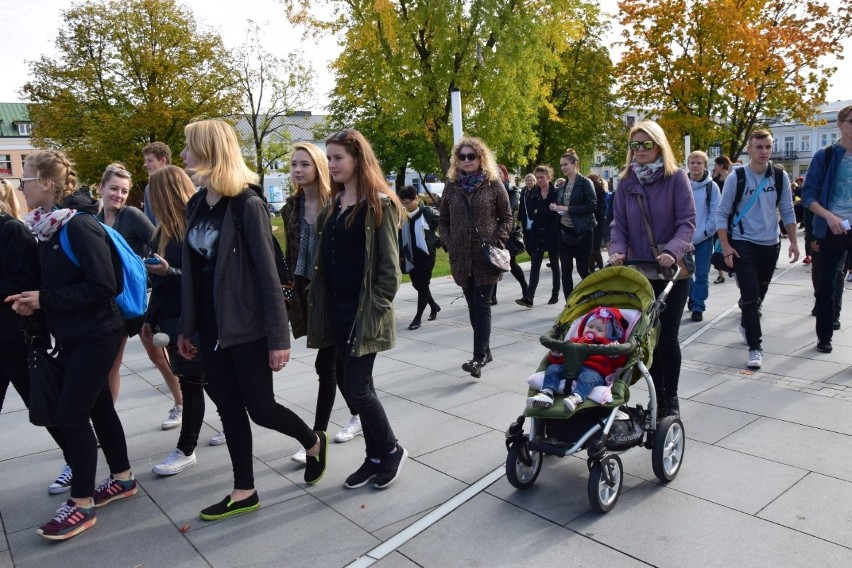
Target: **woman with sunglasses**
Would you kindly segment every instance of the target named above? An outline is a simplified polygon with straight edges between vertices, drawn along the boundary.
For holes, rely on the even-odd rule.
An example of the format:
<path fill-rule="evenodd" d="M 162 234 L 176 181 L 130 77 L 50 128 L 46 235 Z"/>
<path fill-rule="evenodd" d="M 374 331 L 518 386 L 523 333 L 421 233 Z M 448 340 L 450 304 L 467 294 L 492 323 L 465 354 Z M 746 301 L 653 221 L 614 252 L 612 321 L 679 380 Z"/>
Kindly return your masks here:
<path fill-rule="evenodd" d="M 530 275 L 526 295 L 516 300 L 517 304 L 527 308 L 533 308 L 535 293 L 538 285 L 540 270 L 546 252 L 548 254 L 552 277 L 552 291 L 548 304 L 555 304 L 559 301 L 560 273 L 558 246 L 560 216 L 554 208 L 557 198 L 557 190 L 552 181 L 553 169 L 546 165 L 539 165 L 534 170 L 536 186 L 526 194 L 520 205 L 521 217 L 529 219 L 531 223 L 527 240 L 527 250 L 531 259 Z"/>
<path fill-rule="evenodd" d="M 58 406 L 58 423 L 66 440 L 73 476 L 70 499 L 60 507 L 53 519 L 38 529 L 38 534 L 49 540 L 66 540 L 96 524 L 95 508 L 137 494 L 137 484 L 131 473 L 123 427 L 114 407 L 108 384 L 108 374 L 124 338 L 124 324 L 114 299 L 119 288 L 108 235 L 95 218 L 97 203 L 86 190 L 78 189 L 73 165 L 60 150 L 35 151 L 25 160 L 21 187 L 30 210 L 26 220 L 37 237 L 42 280 L 40 289 L 25 291 L 5 298 L 18 314 L 27 316 L 39 309 L 44 310 L 50 332 L 59 344 L 65 374 Z M 95 487 L 97 452 L 96 433 L 111 473 L 108 478 Z M 79 262 L 79 266 L 70 260 L 60 245 L 60 231 L 65 231 Z"/>
<path fill-rule="evenodd" d="M 371 483 L 375 489 L 386 489 L 398 478 L 408 453 L 397 441 L 382 404 L 375 392 L 372 373 L 377 353 L 395 347 L 396 329 L 393 301 L 401 282 L 397 231 L 403 209 L 396 195 L 391 192 L 370 144 L 359 131 L 349 129 L 339 132 L 326 140 L 326 149 L 331 177 L 331 202 L 317 218 L 318 233 L 313 277 L 308 293 L 308 311 L 307 334 L 309 347 L 323 348 L 333 344 L 336 348 L 338 368 L 343 368 L 344 396 L 361 418 L 365 443 L 366 457 L 360 468 L 346 478 L 344 487 L 351 490 Z"/>
<path fill-rule="evenodd" d="M 18 198 L 12 186 L 7 180 L 0 178 L 0 298 L 38 288 L 41 282 L 37 243 L 31 231 L 20 219 Z M 30 381 L 28 365 L 28 351 L 24 331 L 36 345 L 49 347 L 51 341 L 47 331 L 43 313 L 39 311 L 28 317 L 18 316 L 7 302 L 0 306 L 0 412 L 9 385 L 14 386 L 25 405 L 29 409 Z M 48 488 L 49 494 L 57 494 L 69 491 L 72 477 L 65 440 L 58 425 L 45 428 L 63 451 L 65 463 L 58 477 Z"/>
<path fill-rule="evenodd" d="M 664 131 L 655 121 L 642 121 L 633 127 L 629 133 L 626 166 L 614 197 L 609 260 L 613 265 L 620 265 L 627 259 L 654 259 L 662 268 L 669 268 L 693 250 L 692 241 L 695 229 L 695 207 L 690 183 L 685 172 L 679 168 Z M 660 316 L 660 331 L 650 370 L 654 380 L 659 409 L 658 418 L 665 416 L 679 416 L 679 403 L 677 395 L 681 363 L 681 355 L 678 339 L 679 327 L 689 291 L 689 278 L 677 280 L 666 301 L 666 308 Z M 658 270 L 645 270 L 656 295 L 661 293 L 668 281 L 660 276 Z M 658 250 L 660 254 L 655 254 L 649 241 L 649 227 Z"/>
<path fill-rule="evenodd" d="M 473 330 L 473 358 L 462 365 L 462 369 L 479 379 L 482 369 L 492 358 L 490 347 L 491 321 L 491 301 L 493 288 L 503 274 L 483 261 L 482 244 L 503 246 L 507 241 L 513 222 L 508 195 L 502 183 L 494 156 L 482 140 L 475 138 L 464 138 L 453 148 L 452 159 L 440 205 L 440 233 L 449 253 L 451 273 L 455 283 L 463 289 Z"/>
<path fill-rule="evenodd" d="M 194 183 L 201 188 L 187 204 L 187 234 L 182 247 L 181 306 L 178 343 L 179 355 L 189 360 L 200 354 L 211 397 L 218 410 L 227 439 L 233 474 L 233 489 L 224 499 L 202 510 L 199 515 L 202 520 L 210 521 L 258 510 L 260 505 L 254 483 L 251 422 L 297 439 L 306 450 L 307 458 L 304 480 L 309 485 L 317 483 L 325 473 L 327 450 L 326 432 L 314 432 L 292 411 L 277 402 L 273 390 L 273 372 L 281 372 L 290 358 L 290 340 L 287 311 L 275 262 L 273 238 L 266 203 L 258 196 L 257 175 L 245 165 L 235 129 L 222 120 L 210 119 L 191 123 L 185 126 L 186 146 L 180 155 Z M 191 339 L 198 333 L 198 345 Z"/>
<path fill-rule="evenodd" d="M 294 338 L 306 336 L 308 313 L 307 291 L 313 276 L 317 242 L 317 217 L 332 199 L 327 157 L 319 147 L 311 143 L 297 142 L 291 148 L 290 175 L 295 190 L 287 199 L 281 213 L 286 235 L 286 258 L 293 277 L 293 296 L 288 314 Z M 342 368 L 338 370 L 336 348 L 331 344 L 317 350 L 314 366 L 319 385 L 315 410 L 314 431 L 327 431 L 338 388 L 344 393 Z M 349 404 L 350 418 L 346 426 L 335 435 L 334 441 L 340 443 L 347 442 L 362 432 L 360 419 L 353 407 Z M 290 457 L 295 462 L 304 464 L 307 460 L 305 449 L 301 448 Z"/>

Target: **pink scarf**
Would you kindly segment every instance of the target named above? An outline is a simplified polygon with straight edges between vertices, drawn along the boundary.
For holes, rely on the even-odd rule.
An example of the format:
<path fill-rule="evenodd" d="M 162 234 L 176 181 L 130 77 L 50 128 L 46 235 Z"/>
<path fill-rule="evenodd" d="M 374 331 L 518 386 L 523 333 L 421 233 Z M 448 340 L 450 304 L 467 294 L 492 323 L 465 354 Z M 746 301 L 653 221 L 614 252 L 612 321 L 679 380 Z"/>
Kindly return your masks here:
<path fill-rule="evenodd" d="M 32 211 L 26 216 L 25 220 L 35 234 L 39 241 L 48 241 L 56 231 L 57 231 L 71 219 L 76 213 L 77 209 L 56 209 L 48 212 L 41 208 L 37 208 Z"/>

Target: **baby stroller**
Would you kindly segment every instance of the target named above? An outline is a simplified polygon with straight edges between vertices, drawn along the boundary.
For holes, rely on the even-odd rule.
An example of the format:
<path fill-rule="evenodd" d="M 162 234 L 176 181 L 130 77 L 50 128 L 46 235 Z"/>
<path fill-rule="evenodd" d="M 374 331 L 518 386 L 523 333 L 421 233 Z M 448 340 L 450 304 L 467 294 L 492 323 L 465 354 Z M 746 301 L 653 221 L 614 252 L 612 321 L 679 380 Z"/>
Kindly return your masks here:
<path fill-rule="evenodd" d="M 639 445 L 652 450 L 652 466 L 655 474 L 664 484 L 675 478 L 681 466 L 685 447 L 684 427 L 679 418 L 668 416 L 657 422 L 657 403 L 653 380 L 648 370 L 659 331 L 659 315 L 665 307 L 665 300 L 680 272 L 675 268 L 664 291 L 657 299 L 649 282 L 639 271 L 629 267 L 611 266 L 589 275 L 573 291 L 551 330 L 540 338 L 542 345 L 565 355 L 562 373 L 566 380 L 565 394 L 556 394 L 552 408 L 528 408 L 506 431 L 507 458 L 506 473 L 509 482 L 518 489 L 530 487 L 537 479 L 545 455 L 565 457 L 586 449 L 589 472 L 588 495 L 592 507 L 600 512 L 609 512 L 615 505 L 622 489 L 623 469 L 619 454 Z M 615 375 L 611 388 L 612 402 L 598 403 L 587 397 L 572 414 L 563 406 L 563 399 L 570 393 L 572 380 L 577 377 L 588 354 L 627 355 L 627 362 Z M 590 311 L 599 306 L 618 307 L 628 324 L 626 342 L 606 345 L 592 345 L 565 341 L 566 334 Z M 648 408 L 627 406 L 630 394 L 629 387 L 643 377 L 649 392 Z M 523 427 L 527 417 L 531 420 L 529 433 L 525 435 Z M 543 371 L 549 363 L 546 355 L 537 371 Z M 645 260 L 628 262 L 634 264 L 654 262 Z M 531 387 L 528 396 L 533 396 L 538 390 Z"/>

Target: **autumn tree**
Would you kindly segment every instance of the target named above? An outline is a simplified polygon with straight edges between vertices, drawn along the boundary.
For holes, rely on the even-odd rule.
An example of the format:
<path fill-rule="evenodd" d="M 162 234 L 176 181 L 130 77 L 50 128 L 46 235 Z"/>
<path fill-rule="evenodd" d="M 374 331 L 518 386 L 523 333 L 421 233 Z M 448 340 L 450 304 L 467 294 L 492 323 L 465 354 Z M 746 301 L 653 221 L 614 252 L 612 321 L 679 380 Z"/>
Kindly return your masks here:
<path fill-rule="evenodd" d="M 567 43 L 582 37 L 581 15 L 598 7 L 580 0 L 476 0 L 468 3 L 451 0 L 329 0 L 324 4 L 302 0 L 285 0 L 291 22 L 304 25 L 315 34 L 337 33 L 344 49 L 333 65 L 337 81 L 332 96 L 332 108 L 338 120 L 386 137 L 379 146 L 391 147 L 398 153 L 404 146 L 421 153 L 424 141 L 432 149 L 433 159 L 443 173 L 448 169 L 453 141 L 451 118 L 450 91 L 457 87 L 462 93 L 465 132 L 483 138 L 501 160 L 514 164 L 529 162 L 528 152 L 537 146 L 538 113 L 551 85 L 551 76 Z M 395 167 L 401 167 L 402 156 L 397 155 Z M 416 157 L 424 163 L 431 162 L 426 157 Z"/>
<path fill-rule="evenodd" d="M 226 52 L 218 35 L 199 25 L 190 9 L 173 0 L 89 0 L 62 12 L 62 23 L 57 32 L 56 44 L 58 55 L 54 58 L 44 56 L 30 63 L 32 79 L 23 86 L 22 95 L 32 103 L 28 109 L 34 125 L 33 137 L 37 146 L 63 148 L 76 163 L 80 177 L 90 182 L 98 180 L 106 164 L 117 159 L 126 164 L 138 182 L 145 176 L 140 152 L 146 144 L 158 140 L 167 143 L 177 155 L 184 143 L 184 127 L 192 118 L 232 115 L 238 107 L 239 97 Z"/>
<path fill-rule="evenodd" d="M 679 144 L 683 134 L 690 133 L 693 148 L 705 148 L 721 142 L 724 152 L 734 158 L 740 154 L 751 132 L 768 118 L 791 119 L 807 122 L 811 119 L 817 106 L 824 102 L 829 80 L 836 69 L 825 65 L 822 57 L 842 54 L 841 41 L 852 32 L 852 5 L 844 1 L 832 8 L 823 0 L 620 0 L 619 5 L 626 26 L 623 33 L 625 51 L 618 68 L 621 82 L 620 93 L 628 104 L 646 109 L 657 115 L 673 143 Z"/>
<path fill-rule="evenodd" d="M 257 23 L 250 22 L 246 42 L 235 52 L 238 63 L 237 75 L 242 99 L 242 111 L 237 127 L 252 149 L 249 161 L 253 163 L 262 185 L 265 173 L 290 150 L 287 135 L 288 118 L 296 111 L 307 107 L 313 102 L 315 73 L 304 61 L 300 53 L 290 53 L 281 58 L 273 55 L 260 44 L 262 29 Z"/>

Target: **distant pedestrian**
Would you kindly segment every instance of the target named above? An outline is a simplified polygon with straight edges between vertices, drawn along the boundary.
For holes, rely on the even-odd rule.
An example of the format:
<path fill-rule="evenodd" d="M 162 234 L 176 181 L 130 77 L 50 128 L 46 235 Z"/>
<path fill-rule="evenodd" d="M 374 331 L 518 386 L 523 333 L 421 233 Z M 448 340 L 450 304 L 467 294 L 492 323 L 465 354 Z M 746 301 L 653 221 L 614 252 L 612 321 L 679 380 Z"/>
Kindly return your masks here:
<path fill-rule="evenodd" d="M 575 260 L 578 274 L 581 280 L 590 274 L 589 263 L 596 223 L 595 214 L 597 207 L 597 197 L 591 180 L 579 173 L 579 157 L 573 149 L 568 149 L 562 156 L 560 162 L 561 168 L 566 177 L 566 182 L 562 188 L 558 190 L 556 202 L 550 208 L 559 215 L 558 250 L 559 263 L 561 270 L 561 280 L 563 293 L 566 300 L 573 290 L 573 268 Z"/>
<path fill-rule="evenodd" d="M 725 154 L 715 157 L 712 178 L 721 192 L 725 180 L 730 173 L 733 167 L 732 161 Z M 717 269 L 717 276 L 713 284 L 725 283 L 725 271 Z M 722 252 L 718 240 L 718 236 L 714 234 L 713 243 L 714 241 L 714 252 Z"/>
<path fill-rule="evenodd" d="M 521 241 L 523 241 L 523 230 L 519 225 L 517 221 L 518 210 L 521 197 L 521 192 L 515 187 L 510 184 L 508 171 L 505 165 L 497 163 L 503 185 L 506 189 L 515 225 L 513 225 L 512 234 L 516 235 L 521 234 Z M 510 272 L 521 287 L 522 297 L 527 296 L 527 283 L 523 269 L 517 263 L 517 258 L 523 251 L 524 247 L 517 247 L 512 243 L 520 241 L 513 241 L 510 234 L 510 238 L 507 242 L 506 247 L 510 255 Z M 491 305 L 497 305 L 497 284 L 495 283 L 491 301 Z"/>
<path fill-rule="evenodd" d="M 429 321 L 435 320 L 441 308 L 433 298 L 429 287 L 436 258 L 436 247 L 440 214 L 437 209 L 422 203 L 415 187 L 409 185 L 402 188 L 398 194 L 407 216 L 400 229 L 401 268 L 403 273 L 408 274 L 418 295 L 415 315 L 408 327 L 409 331 L 419 329 L 422 323 L 421 319 L 426 307 L 430 307 Z"/>
<path fill-rule="evenodd" d="M 557 189 L 551 181 L 553 170 L 547 165 L 538 165 L 534 171 L 536 186 L 526 193 L 520 205 L 520 217 L 530 219 L 531 226 L 528 232 L 527 248 L 531 261 L 530 273 L 526 295 L 516 300 L 517 304 L 527 308 L 532 308 L 534 304 L 534 297 L 538 284 L 541 267 L 545 254 L 548 255 L 552 276 L 552 290 L 548 304 L 558 304 L 561 280 L 558 251 L 559 227 L 560 215 L 550 206 L 555 204 L 557 199 Z"/>
<path fill-rule="evenodd" d="M 687 308 L 691 313 L 691 321 L 703 321 L 703 313 L 706 309 L 706 302 L 709 295 L 709 278 L 716 226 L 715 214 L 720 198 L 720 191 L 707 170 L 708 160 L 707 154 L 702 151 L 694 151 L 687 158 L 688 173 L 695 203 L 695 232 L 692 242 L 695 249 L 695 272 L 692 277 Z"/>
<path fill-rule="evenodd" d="M 591 254 L 589 261 L 589 271 L 592 272 L 603 268 L 604 264 L 601 249 L 606 231 L 606 216 L 609 198 L 606 181 L 596 174 L 591 174 L 588 176 L 591 181 L 595 190 L 596 200 L 596 208 L 594 213 L 596 224 L 593 234 Z"/>

